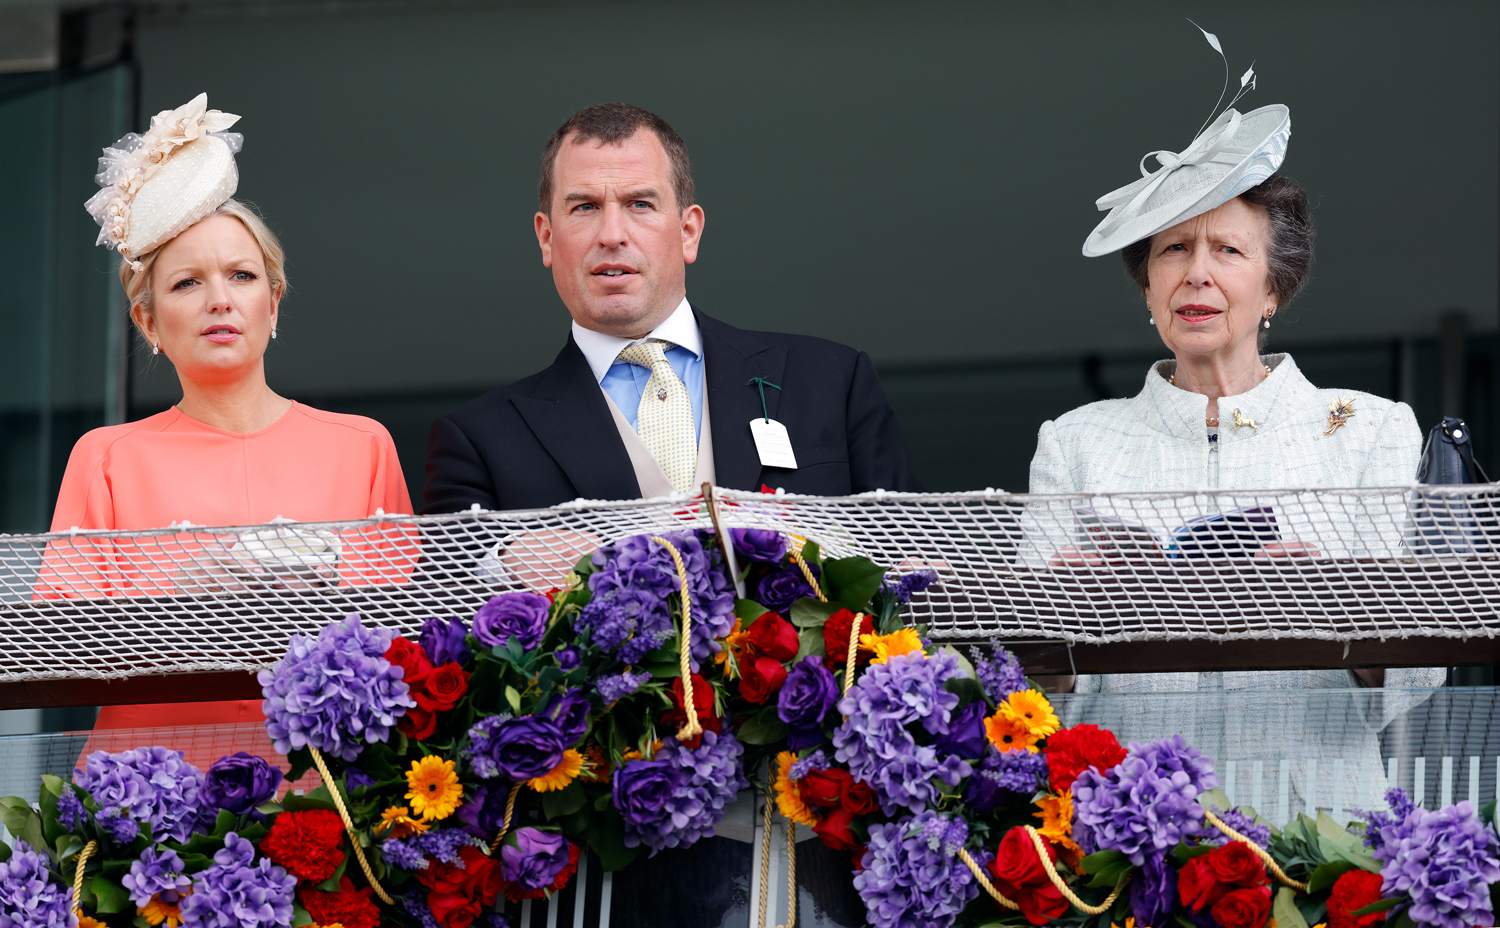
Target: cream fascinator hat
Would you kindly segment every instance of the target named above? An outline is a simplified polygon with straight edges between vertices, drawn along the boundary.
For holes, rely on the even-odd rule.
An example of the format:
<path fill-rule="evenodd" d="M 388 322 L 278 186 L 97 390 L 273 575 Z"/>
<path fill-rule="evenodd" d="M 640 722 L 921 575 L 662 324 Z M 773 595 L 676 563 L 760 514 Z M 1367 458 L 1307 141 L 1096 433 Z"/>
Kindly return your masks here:
<path fill-rule="evenodd" d="M 103 187 L 85 203 L 85 208 L 101 227 L 96 244 L 109 246 L 129 260 L 136 271 L 143 270 L 139 258 L 164 244 L 218 208 L 236 192 L 238 177 L 233 155 L 242 149 L 242 134 L 227 132 L 241 117 L 207 109 L 207 94 L 201 94 L 180 108 L 156 114 L 146 135 L 129 133 L 104 151 L 95 180 Z"/>
<path fill-rule="evenodd" d="M 1227 109 L 1203 128 L 1183 152 L 1157 151 L 1146 154 L 1140 162 L 1141 178 L 1098 199 L 1095 206 L 1110 213 L 1088 237 L 1081 251 L 1086 258 L 1106 255 L 1215 208 L 1268 179 L 1280 167 L 1286 155 L 1290 133 L 1289 111 L 1285 105 L 1270 105 L 1241 114 L 1232 106 L 1255 85 L 1254 66 L 1241 77 L 1240 90 Z M 1200 28 L 1212 47 L 1224 57 L 1218 38 Z M 1154 157 L 1160 165 L 1156 171 L 1148 171 L 1146 161 Z M 1225 90 L 1228 85 L 1228 63 L 1225 57 Z"/>

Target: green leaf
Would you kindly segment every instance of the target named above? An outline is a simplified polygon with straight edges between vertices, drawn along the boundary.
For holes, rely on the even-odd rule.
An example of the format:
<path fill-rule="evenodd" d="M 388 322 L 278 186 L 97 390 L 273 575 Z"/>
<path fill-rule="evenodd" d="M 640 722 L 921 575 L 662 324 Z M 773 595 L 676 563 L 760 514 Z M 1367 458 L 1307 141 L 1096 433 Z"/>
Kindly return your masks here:
<path fill-rule="evenodd" d="M 789 610 L 788 620 L 795 626 L 799 628 L 808 628 L 821 630 L 829 617 L 841 608 L 841 604 L 835 603 L 824 603 L 814 599 L 805 597 L 795 601 Z"/>
<path fill-rule="evenodd" d="M 140 915 L 136 915 L 132 920 L 132 924 L 138 928 L 153 928 L 150 922 Z"/>
<path fill-rule="evenodd" d="M 1395 920 L 1393 924 L 1388 921 L 1388 928 L 1416 928 L 1416 925 L 1410 913 L 1410 908 L 1406 908 Z"/>
<path fill-rule="evenodd" d="M 742 743 L 754 745 L 770 745 L 782 740 L 786 737 L 788 729 L 785 723 L 781 721 L 777 715 L 775 706 L 769 706 L 750 718 L 740 727 L 737 736 Z"/>
<path fill-rule="evenodd" d="M 284 811 L 302 811 L 312 809 L 322 809 L 335 810 L 330 794 L 321 786 L 305 795 L 299 796 L 289 793 L 285 796 L 281 804 Z"/>
<path fill-rule="evenodd" d="M 581 784 L 575 781 L 563 790 L 544 793 L 542 797 L 542 805 L 544 813 L 548 819 L 557 819 L 571 815 L 583 807 L 587 800 L 587 796 Z"/>
<path fill-rule="evenodd" d="M 944 684 L 944 688 L 949 692 L 959 696 L 961 706 L 967 706 L 972 703 L 985 701 L 985 696 L 983 688 L 976 678 L 969 676 L 955 675 L 947 679 Z"/>
<path fill-rule="evenodd" d="M 321 891 L 334 893 L 338 892 L 340 879 L 344 876 L 351 855 L 346 854 L 331 876 L 327 879 L 316 886 Z"/>
<path fill-rule="evenodd" d="M 815 542 L 807 539 L 804 543 L 800 553 L 803 560 L 810 565 L 820 565 L 822 556 L 820 546 Z"/>
<path fill-rule="evenodd" d="M 770 610 L 756 602 L 746 599 L 736 599 L 734 603 L 734 614 L 747 626 L 760 616 L 770 611 Z"/>
<path fill-rule="evenodd" d="M 90 886 L 96 900 L 96 911 L 103 914 L 112 914 L 126 911 L 134 907 L 124 887 L 100 873 L 93 876 Z"/>
<path fill-rule="evenodd" d="M 309 913 L 300 904 L 294 903 L 293 908 L 293 913 L 292 928 L 301 928 L 305 926 L 314 924 L 314 921 Z"/>
<path fill-rule="evenodd" d="M 1273 916 L 1276 921 L 1277 928 L 1310 928 L 1296 905 L 1296 891 L 1289 887 L 1283 886 L 1278 890 L 1273 906 Z"/>
<path fill-rule="evenodd" d="M 643 847 L 627 848 L 624 844 L 624 825 L 618 814 L 612 810 L 592 819 L 584 835 L 585 840 L 598 856 L 604 871 L 618 871 L 629 865 L 642 853 Z"/>
<path fill-rule="evenodd" d="M 1356 868 L 1352 862 L 1345 860 L 1336 860 L 1323 863 L 1316 867 L 1307 881 L 1309 885 L 1309 892 L 1314 893 L 1331 888 L 1336 881 L 1345 873 Z"/>
<path fill-rule="evenodd" d="M 856 612 L 870 612 L 870 601 L 883 582 L 884 570 L 862 556 L 827 560 L 823 565 L 822 581 L 825 595 L 832 601 L 840 603 Z"/>
<path fill-rule="evenodd" d="M 507 685 L 504 690 L 504 696 L 512 711 L 517 714 L 521 714 L 521 705 L 520 694 L 513 686 Z"/>
<path fill-rule="evenodd" d="M 1355 910 L 1350 910 L 1349 914 L 1353 916 L 1359 916 L 1376 913 L 1388 910 L 1409 900 L 1409 897 L 1403 895 L 1395 898 L 1382 899 Z"/>
<path fill-rule="evenodd" d="M 0 863 L 8 862 L 12 853 L 12 849 L 10 845 L 0 842 Z"/>
<path fill-rule="evenodd" d="M 804 658 L 811 655 L 826 656 L 826 650 L 822 630 L 817 628 L 798 628 L 799 650 L 793 662 L 799 662 Z"/>
<path fill-rule="evenodd" d="M 1131 866 L 1129 858 L 1119 851 L 1101 851 L 1086 857 L 1083 862 L 1085 870 L 1091 877 L 1087 885 L 1091 887 L 1113 887 Z"/>
<path fill-rule="evenodd" d="M 1202 792 L 1197 799 L 1198 803 L 1204 807 L 1213 810 L 1216 814 L 1229 810 L 1231 805 L 1226 793 L 1221 789 L 1216 788 Z"/>
<path fill-rule="evenodd" d="M 46 843 L 50 846 L 64 833 L 64 829 L 59 822 L 57 808 L 59 796 L 43 787 L 39 799 L 39 804 L 41 811 L 42 832 Z"/>

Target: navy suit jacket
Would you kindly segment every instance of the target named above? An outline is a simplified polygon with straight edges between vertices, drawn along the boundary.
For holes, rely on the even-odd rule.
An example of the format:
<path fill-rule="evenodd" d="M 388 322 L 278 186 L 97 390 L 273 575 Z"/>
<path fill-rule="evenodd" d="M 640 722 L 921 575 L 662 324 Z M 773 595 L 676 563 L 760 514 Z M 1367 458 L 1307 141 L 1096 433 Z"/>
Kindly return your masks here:
<path fill-rule="evenodd" d="M 873 490 L 916 491 L 923 489 L 912 473 L 907 445 L 867 354 L 837 343 L 808 336 L 742 331 L 694 310 L 702 338 L 717 485 L 755 491 L 764 484 L 803 494 L 837 496 Z M 541 509 L 575 499 L 634 499 L 642 496 L 634 471 L 601 390 L 581 350 L 571 337 L 551 366 L 541 372 L 487 393 L 434 422 L 428 440 L 423 513 L 457 512 L 477 503 L 483 510 Z M 759 390 L 747 381 L 758 376 L 783 388 L 764 390 L 768 414 L 786 426 L 799 467 L 793 470 L 761 466 L 748 424 L 762 413 Z"/>

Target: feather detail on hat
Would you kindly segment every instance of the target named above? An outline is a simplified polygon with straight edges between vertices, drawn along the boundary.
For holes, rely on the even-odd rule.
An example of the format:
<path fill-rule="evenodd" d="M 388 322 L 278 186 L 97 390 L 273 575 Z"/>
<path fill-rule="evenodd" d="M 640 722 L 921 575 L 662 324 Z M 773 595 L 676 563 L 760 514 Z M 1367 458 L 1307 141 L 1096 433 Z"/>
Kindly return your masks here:
<path fill-rule="evenodd" d="M 84 206 L 101 228 L 96 243 L 120 252 L 139 271 L 140 259 L 215 210 L 236 192 L 238 177 L 233 155 L 242 148 L 242 134 L 227 132 L 241 117 L 208 109 L 206 92 L 175 110 L 164 110 L 152 118 L 150 129 L 144 135 L 129 133 L 103 152 L 96 180 L 102 187 Z"/>

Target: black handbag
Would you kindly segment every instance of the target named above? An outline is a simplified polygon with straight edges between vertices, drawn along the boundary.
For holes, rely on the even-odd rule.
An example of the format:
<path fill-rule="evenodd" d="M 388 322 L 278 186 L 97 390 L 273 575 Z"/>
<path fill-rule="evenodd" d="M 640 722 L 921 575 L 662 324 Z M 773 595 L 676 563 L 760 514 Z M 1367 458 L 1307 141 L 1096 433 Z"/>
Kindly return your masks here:
<path fill-rule="evenodd" d="M 1427 493 L 1419 489 L 1414 494 L 1412 548 L 1416 554 L 1466 556 L 1488 554 L 1491 549 L 1490 539 L 1497 529 L 1492 494 Z M 1490 482 L 1473 457 L 1471 432 L 1461 418 L 1446 417 L 1430 431 L 1417 471 L 1417 482 L 1428 485 L 1469 485 Z"/>

